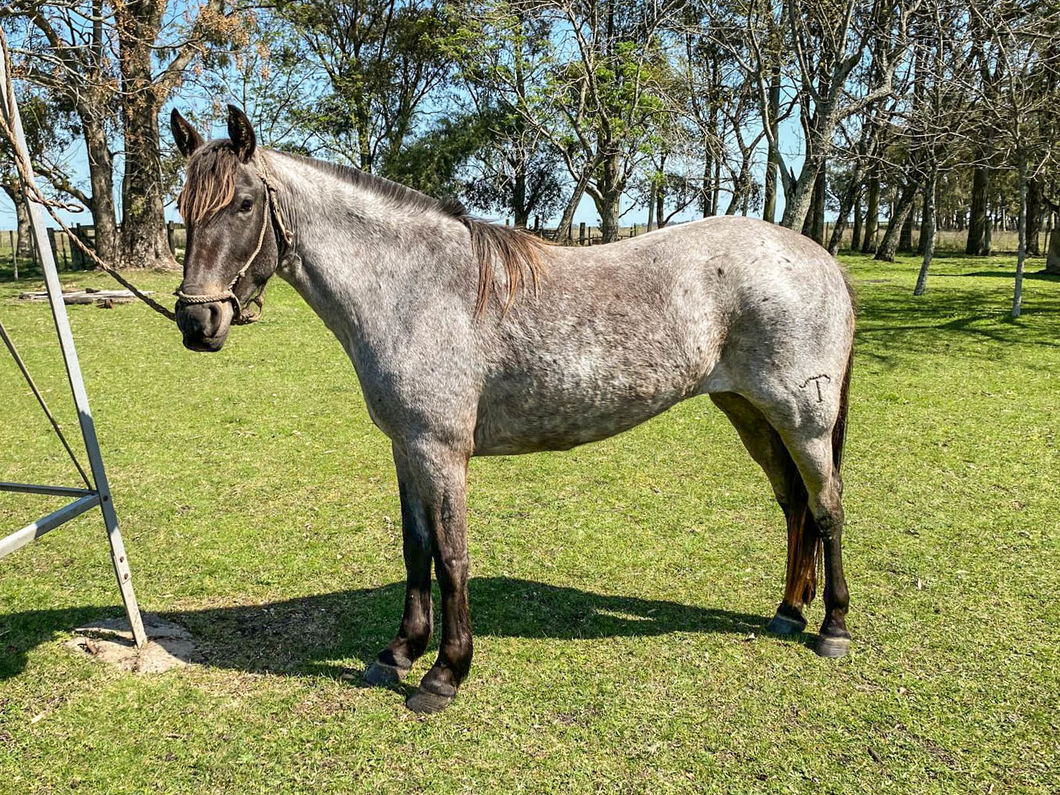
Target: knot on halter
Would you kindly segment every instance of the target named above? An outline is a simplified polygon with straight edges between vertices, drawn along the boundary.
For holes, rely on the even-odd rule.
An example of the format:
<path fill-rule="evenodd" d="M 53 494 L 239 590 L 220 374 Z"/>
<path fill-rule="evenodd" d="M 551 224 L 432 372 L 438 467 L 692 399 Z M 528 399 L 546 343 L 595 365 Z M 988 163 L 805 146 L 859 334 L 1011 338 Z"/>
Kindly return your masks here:
<path fill-rule="evenodd" d="M 274 189 L 269 178 L 267 163 L 263 155 L 261 159 L 261 167 L 260 176 L 265 188 L 265 200 L 263 204 L 262 222 L 256 247 L 224 291 L 216 294 L 189 294 L 180 289 L 174 291 L 179 303 L 192 304 L 205 304 L 232 300 L 236 308 L 236 324 L 255 322 L 259 317 L 263 303 L 261 295 L 263 288 L 250 299 L 259 306 L 259 312 L 255 314 L 244 313 L 244 308 L 234 291 L 236 285 L 249 269 L 259 254 L 264 242 L 266 231 L 270 226 L 269 219 L 271 214 L 286 245 L 291 246 L 293 236 L 276 210 L 274 194 Z"/>

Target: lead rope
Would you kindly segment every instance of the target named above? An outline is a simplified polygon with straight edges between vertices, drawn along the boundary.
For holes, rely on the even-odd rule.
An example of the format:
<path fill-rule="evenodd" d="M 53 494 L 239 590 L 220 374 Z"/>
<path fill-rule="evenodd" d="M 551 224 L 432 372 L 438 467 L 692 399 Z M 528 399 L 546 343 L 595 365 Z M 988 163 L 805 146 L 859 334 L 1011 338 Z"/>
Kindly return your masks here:
<path fill-rule="evenodd" d="M 259 289 L 247 302 L 256 303 L 259 308 L 258 313 L 251 313 L 243 307 L 234 291 L 236 285 L 240 279 L 244 277 L 260 252 L 264 242 L 266 231 L 271 226 L 269 222 L 270 214 L 275 221 L 285 245 L 290 248 L 293 237 L 276 208 L 274 193 L 264 155 L 262 155 L 260 176 L 265 188 L 265 200 L 263 204 L 262 222 L 256 247 L 224 291 L 216 294 L 188 294 L 179 288 L 174 293 L 179 303 L 198 304 L 232 301 L 236 308 L 236 318 L 232 323 L 240 325 L 256 322 L 260 317 L 263 304 L 262 296 L 264 288 Z"/>

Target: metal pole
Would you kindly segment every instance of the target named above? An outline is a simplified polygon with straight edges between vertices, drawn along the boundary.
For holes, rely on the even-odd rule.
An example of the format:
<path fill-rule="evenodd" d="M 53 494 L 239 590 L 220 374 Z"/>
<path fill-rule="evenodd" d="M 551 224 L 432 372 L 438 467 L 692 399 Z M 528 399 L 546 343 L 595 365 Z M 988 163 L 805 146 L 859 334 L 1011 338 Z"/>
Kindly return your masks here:
<path fill-rule="evenodd" d="M 98 495 L 93 493 L 65 506 L 43 518 L 8 536 L 0 541 L 0 557 L 3 557 L 100 504 L 100 499 Z"/>
<path fill-rule="evenodd" d="M 28 207 L 33 235 L 43 268 L 49 301 L 58 336 L 94 482 L 110 543 L 112 562 L 126 612 L 137 647 L 142 648 L 147 644 L 147 639 L 131 581 L 131 575 L 100 450 L 63 298 L 61 286 L 51 248 L 47 243 L 47 232 L 41 210 L 23 185 L 23 191 Z M 0 54 L 0 96 L 3 112 L 14 133 L 18 150 L 14 156 L 19 157 L 29 151 L 14 96 L 8 96 L 8 77 L 6 73 L 6 54 Z M 29 159 L 25 158 L 29 179 L 35 183 L 35 176 Z M 27 536 L 32 531 L 26 527 Z M 87 504 L 82 500 L 75 504 Z"/>

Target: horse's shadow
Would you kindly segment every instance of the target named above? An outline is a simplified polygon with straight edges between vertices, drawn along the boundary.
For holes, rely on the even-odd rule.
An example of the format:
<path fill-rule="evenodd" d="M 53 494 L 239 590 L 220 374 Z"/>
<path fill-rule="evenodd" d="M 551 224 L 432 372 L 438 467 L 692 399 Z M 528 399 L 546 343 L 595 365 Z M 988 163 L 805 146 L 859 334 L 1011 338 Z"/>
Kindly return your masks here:
<path fill-rule="evenodd" d="M 161 617 L 185 626 L 196 637 L 197 660 L 211 666 L 250 672 L 298 676 L 339 676 L 351 664 L 366 663 L 389 641 L 401 615 L 405 583 L 394 583 L 376 588 L 364 588 L 263 604 L 161 613 Z M 505 577 L 472 578 L 470 585 L 473 631 L 480 636 L 556 639 L 587 639 L 660 635 L 676 632 L 728 633 L 746 635 L 763 632 L 766 621 L 760 616 L 633 597 L 602 595 L 588 591 Z M 23 671 L 29 649 L 101 617 L 99 607 L 24 611 L 1 617 L 0 678 L 9 678 Z"/>

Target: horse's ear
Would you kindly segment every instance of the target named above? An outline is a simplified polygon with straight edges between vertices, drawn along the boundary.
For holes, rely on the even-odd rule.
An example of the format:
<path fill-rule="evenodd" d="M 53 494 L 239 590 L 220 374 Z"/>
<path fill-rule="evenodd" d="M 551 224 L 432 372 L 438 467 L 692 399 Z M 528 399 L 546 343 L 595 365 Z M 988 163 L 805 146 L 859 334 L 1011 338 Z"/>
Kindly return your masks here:
<path fill-rule="evenodd" d="M 229 136 L 236 154 L 243 163 L 248 162 L 253 155 L 256 147 L 256 137 L 251 123 L 243 111 L 233 105 L 228 104 L 228 119 L 227 123 Z"/>
<path fill-rule="evenodd" d="M 171 113 L 170 120 L 172 134 L 178 150 L 183 156 L 188 157 L 204 143 L 203 139 L 184 117 L 174 108 Z"/>

